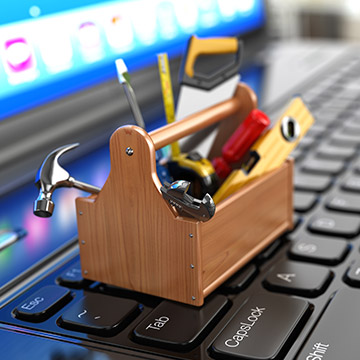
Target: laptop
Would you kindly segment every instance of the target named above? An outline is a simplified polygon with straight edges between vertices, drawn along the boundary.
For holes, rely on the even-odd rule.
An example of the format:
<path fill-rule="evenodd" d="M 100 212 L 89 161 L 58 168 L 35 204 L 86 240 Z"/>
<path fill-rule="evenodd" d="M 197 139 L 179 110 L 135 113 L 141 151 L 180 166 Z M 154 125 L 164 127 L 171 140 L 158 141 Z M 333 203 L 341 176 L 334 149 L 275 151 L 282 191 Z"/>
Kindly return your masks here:
<path fill-rule="evenodd" d="M 3 359 L 133 359 L 288 359 L 333 360 L 358 358 L 357 335 L 360 330 L 358 311 L 360 278 L 359 248 L 360 244 L 360 169 L 358 163 L 360 132 L 359 47 L 350 44 L 320 41 L 271 42 L 266 36 L 266 7 L 264 1 L 174 1 L 167 0 L 101 1 L 55 2 L 39 1 L 34 5 L 10 3 L 0 15 L 0 339 Z M 122 56 L 128 65 L 132 83 L 149 132 L 165 123 L 156 58 L 157 53 L 165 51 L 169 54 L 174 93 L 178 93 L 178 71 L 188 38 L 193 33 L 203 36 L 240 36 L 245 42 L 245 53 L 240 78 L 256 91 L 261 108 L 274 120 L 293 95 L 301 94 L 316 118 L 316 123 L 293 153 L 295 160 L 294 195 L 294 230 L 278 239 L 212 293 L 202 307 L 198 308 L 83 279 L 80 265 L 74 199 L 86 193 L 73 189 L 58 189 L 52 197 L 57 209 L 49 220 L 33 216 L 33 203 L 38 194 L 34 179 L 38 167 L 50 151 L 65 144 L 80 143 L 78 147 L 62 157 L 61 162 L 74 178 L 101 187 L 106 181 L 110 168 L 108 142 L 111 135 L 119 126 L 134 123 L 126 98 L 116 78 L 115 59 Z"/>

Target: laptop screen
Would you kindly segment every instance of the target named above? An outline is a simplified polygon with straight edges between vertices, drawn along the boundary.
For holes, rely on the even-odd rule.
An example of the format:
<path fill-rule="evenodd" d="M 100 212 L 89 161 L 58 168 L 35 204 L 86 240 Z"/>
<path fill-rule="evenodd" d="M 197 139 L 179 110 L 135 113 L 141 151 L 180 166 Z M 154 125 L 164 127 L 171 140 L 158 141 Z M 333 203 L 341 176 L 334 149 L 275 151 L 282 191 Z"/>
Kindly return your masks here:
<path fill-rule="evenodd" d="M 156 64 L 156 53 L 163 51 L 174 57 L 182 53 L 190 35 L 215 36 L 246 34 L 263 27 L 265 20 L 265 8 L 262 0 L 158 0 L 104 1 L 86 0 L 68 1 L 26 0 L 7 4 L 5 12 L 0 12 L 0 137 L 0 229 L 26 229 L 28 235 L 0 252 L 0 295 L 31 269 L 73 243 L 77 232 L 74 198 L 85 195 L 78 190 L 60 189 L 53 197 L 57 209 L 51 219 L 35 218 L 31 207 L 39 192 L 33 184 L 33 174 L 26 172 L 28 168 L 32 171 L 38 167 L 48 150 L 55 148 L 60 135 L 68 144 L 73 129 L 68 130 L 67 125 L 82 126 L 83 122 L 97 133 L 101 122 L 104 105 L 96 98 L 78 99 L 87 89 L 96 87 L 96 95 L 101 92 L 101 101 L 108 96 L 118 104 L 118 97 L 105 90 L 109 79 L 116 77 L 114 59 L 124 57 L 131 73 L 144 67 Z M 77 179 L 99 186 L 103 185 L 109 172 L 108 147 L 104 146 L 66 165 L 66 169 Z M 76 103 L 75 115 L 71 117 L 73 103 Z M 87 124 L 91 116 L 98 122 Z M 81 142 L 76 133 L 74 142 Z M 143 90 L 137 86 L 137 94 Z"/>
<path fill-rule="evenodd" d="M 100 83 L 115 76 L 114 58 L 123 57 L 129 65 L 131 71 L 155 61 L 154 54 L 165 50 L 171 56 L 180 54 L 191 34 L 195 33 L 200 36 L 213 35 L 221 36 L 247 33 L 262 27 L 265 21 L 265 8 L 262 0 L 225 1 L 217 0 L 152 0 L 98 1 L 94 0 L 62 1 L 27 0 L 20 2 L 11 2 L 7 4 L 6 11 L 0 13 L 0 121 L 11 116 Z"/>

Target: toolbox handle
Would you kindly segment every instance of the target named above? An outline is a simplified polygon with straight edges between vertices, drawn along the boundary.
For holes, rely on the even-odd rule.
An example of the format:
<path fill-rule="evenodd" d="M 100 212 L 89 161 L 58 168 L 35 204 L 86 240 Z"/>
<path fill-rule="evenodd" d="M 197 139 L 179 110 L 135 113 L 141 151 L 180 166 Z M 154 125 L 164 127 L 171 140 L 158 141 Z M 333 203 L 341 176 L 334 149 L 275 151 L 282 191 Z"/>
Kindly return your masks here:
<path fill-rule="evenodd" d="M 181 120 L 172 123 L 151 132 L 150 134 L 156 150 L 157 150 L 195 132 L 196 132 L 227 118 L 237 112 L 241 107 L 243 100 L 240 94 L 239 85 L 233 97 L 230 99 L 215 105 L 200 112 L 196 113 Z"/>

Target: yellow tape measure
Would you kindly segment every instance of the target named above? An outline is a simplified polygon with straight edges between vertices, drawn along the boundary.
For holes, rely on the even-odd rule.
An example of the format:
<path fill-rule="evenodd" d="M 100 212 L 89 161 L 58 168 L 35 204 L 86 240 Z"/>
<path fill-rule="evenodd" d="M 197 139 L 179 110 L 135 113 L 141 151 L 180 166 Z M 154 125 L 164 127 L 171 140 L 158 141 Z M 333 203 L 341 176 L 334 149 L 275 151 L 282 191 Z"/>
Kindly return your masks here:
<path fill-rule="evenodd" d="M 175 116 L 174 101 L 172 89 L 172 85 L 171 81 L 169 63 L 167 53 L 158 54 L 158 64 L 163 98 L 165 114 L 168 125 L 175 121 Z M 178 142 L 175 142 L 171 144 L 172 153 L 172 157 L 177 157 L 180 153 L 180 148 Z"/>

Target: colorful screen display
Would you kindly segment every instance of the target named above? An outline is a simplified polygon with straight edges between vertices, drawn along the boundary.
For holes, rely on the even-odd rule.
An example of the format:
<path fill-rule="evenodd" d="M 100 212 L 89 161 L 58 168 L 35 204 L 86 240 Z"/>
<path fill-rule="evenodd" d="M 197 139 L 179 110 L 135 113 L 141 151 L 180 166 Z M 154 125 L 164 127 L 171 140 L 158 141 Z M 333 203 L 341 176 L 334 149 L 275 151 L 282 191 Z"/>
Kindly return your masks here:
<path fill-rule="evenodd" d="M 83 0 L 71 1 L 25 0 L 20 2 L 11 2 L 6 5 L 6 11 L 0 13 L 0 120 L 74 92 L 110 79 L 115 76 L 114 60 L 119 57 L 124 57 L 131 70 L 156 62 L 155 54 L 162 51 L 167 51 L 171 57 L 183 51 L 189 36 L 195 33 L 199 36 L 221 36 L 245 33 L 257 29 L 262 26 L 265 20 L 265 11 L 262 0 L 149 0 L 105 1 Z"/>

